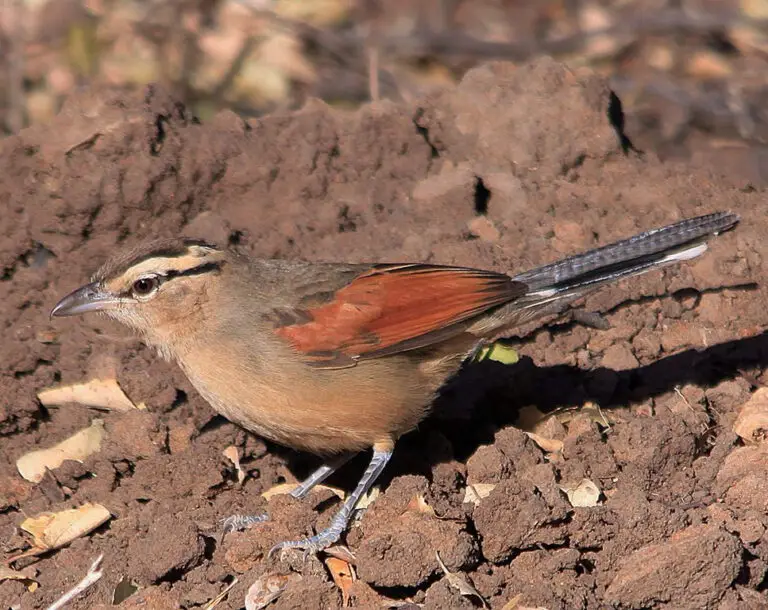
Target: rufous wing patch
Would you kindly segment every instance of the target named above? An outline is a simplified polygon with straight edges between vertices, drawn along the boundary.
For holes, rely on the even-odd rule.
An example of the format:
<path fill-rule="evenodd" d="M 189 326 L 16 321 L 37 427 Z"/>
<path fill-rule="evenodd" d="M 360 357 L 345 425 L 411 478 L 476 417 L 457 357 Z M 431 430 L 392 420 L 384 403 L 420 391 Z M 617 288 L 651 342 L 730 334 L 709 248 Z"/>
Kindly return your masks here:
<path fill-rule="evenodd" d="M 316 305 L 297 311 L 296 317 L 301 323 L 276 324 L 275 332 L 290 343 L 311 365 L 332 367 L 353 365 L 360 358 L 372 358 L 429 345 L 459 333 L 467 322 L 493 308 L 522 296 L 526 291 L 526 286 L 503 274 L 466 268 L 415 264 L 411 265 L 379 265 L 358 276 L 333 294 L 333 298 L 324 298 Z M 281 316 L 288 322 L 290 316 Z"/>

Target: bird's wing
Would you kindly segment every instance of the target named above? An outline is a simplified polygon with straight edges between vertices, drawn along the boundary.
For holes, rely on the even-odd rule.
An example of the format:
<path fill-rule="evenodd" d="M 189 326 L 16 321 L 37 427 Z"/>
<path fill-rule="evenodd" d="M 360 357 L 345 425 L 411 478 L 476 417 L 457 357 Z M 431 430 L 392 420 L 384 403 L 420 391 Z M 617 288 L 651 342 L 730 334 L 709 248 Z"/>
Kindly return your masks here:
<path fill-rule="evenodd" d="M 428 346 L 459 334 L 478 316 L 525 294 L 527 286 L 503 274 L 467 268 L 418 264 L 377 265 L 359 274 L 336 290 L 322 292 L 303 298 L 304 306 L 274 313 L 275 334 L 290 343 L 308 364 L 323 368 L 334 368 L 354 365 L 357 360 L 374 358 Z"/>

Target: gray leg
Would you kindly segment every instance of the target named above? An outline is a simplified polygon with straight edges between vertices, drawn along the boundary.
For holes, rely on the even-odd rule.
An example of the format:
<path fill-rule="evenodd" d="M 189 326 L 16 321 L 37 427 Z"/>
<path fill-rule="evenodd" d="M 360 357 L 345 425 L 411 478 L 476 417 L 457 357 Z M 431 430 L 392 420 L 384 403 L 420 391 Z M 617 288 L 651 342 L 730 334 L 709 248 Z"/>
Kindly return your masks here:
<path fill-rule="evenodd" d="M 351 459 L 356 454 L 343 454 L 327 464 L 322 465 L 312 473 L 296 488 L 289 494 L 296 499 L 303 499 L 313 487 L 320 483 Z M 268 514 L 252 515 L 246 515 L 234 514 L 222 520 L 222 527 L 225 532 L 242 531 L 254 525 L 269 520 Z"/>
<path fill-rule="evenodd" d="M 288 541 L 277 544 L 271 549 L 269 555 L 271 556 L 278 550 L 283 551 L 289 549 L 299 549 L 304 550 L 305 554 L 316 553 L 336 542 L 344 531 L 352 515 L 353 510 L 360 499 L 370 488 L 384 469 L 392 455 L 392 450 L 374 450 L 373 455 L 369 465 L 351 495 L 346 499 L 341 508 L 332 520 L 330 526 L 316 535 L 308 538 L 296 541 Z"/>
<path fill-rule="evenodd" d="M 349 461 L 355 454 L 353 453 L 340 455 L 329 463 L 324 464 L 317 469 L 311 474 L 296 488 L 291 492 L 291 496 L 297 499 L 301 499 L 305 497 L 313 487 L 320 483 Z"/>

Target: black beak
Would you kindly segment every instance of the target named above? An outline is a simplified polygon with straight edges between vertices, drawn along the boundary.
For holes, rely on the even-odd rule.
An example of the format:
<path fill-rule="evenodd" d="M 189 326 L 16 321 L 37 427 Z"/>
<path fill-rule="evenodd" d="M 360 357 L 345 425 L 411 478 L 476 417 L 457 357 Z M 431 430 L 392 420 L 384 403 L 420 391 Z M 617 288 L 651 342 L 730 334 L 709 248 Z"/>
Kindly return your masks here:
<path fill-rule="evenodd" d="M 62 317 L 109 309 L 122 302 L 120 298 L 106 292 L 100 287 L 98 283 L 94 282 L 78 289 L 61 299 L 56 305 L 50 313 L 50 317 Z"/>

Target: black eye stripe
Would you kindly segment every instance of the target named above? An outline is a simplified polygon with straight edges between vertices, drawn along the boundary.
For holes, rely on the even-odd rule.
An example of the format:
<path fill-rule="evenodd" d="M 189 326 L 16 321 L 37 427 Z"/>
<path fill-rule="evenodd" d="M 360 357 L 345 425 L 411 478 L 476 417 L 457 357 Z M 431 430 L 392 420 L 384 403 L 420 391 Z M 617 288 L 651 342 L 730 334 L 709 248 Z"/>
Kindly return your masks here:
<path fill-rule="evenodd" d="M 136 282 L 145 279 L 153 280 L 157 282 L 159 288 L 162 284 L 180 277 L 188 277 L 218 271 L 222 268 L 222 262 L 209 262 L 201 265 L 184 270 L 168 270 L 163 273 L 149 274 L 139 278 L 132 283 L 131 288 L 121 296 L 130 296 L 134 294 L 134 286 Z"/>
<path fill-rule="evenodd" d="M 222 266 L 220 262 L 209 262 L 192 268 L 180 271 L 176 270 L 169 270 L 165 272 L 165 275 L 161 276 L 162 280 L 160 281 L 166 281 L 180 277 L 187 277 L 211 272 L 220 270 L 221 266 Z"/>

